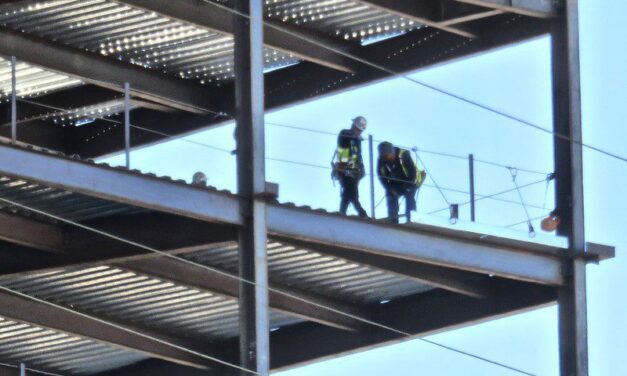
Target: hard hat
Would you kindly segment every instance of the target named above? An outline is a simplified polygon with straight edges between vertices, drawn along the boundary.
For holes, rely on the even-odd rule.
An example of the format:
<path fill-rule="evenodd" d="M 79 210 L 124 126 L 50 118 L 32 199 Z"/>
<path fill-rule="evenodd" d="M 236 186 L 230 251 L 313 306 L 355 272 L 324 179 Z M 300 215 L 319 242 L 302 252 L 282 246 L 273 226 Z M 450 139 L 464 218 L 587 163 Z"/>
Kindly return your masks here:
<path fill-rule="evenodd" d="M 382 156 L 386 156 L 391 154 L 394 153 L 394 146 L 389 142 L 383 142 L 378 145 L 378 150 L 380 155 Z"/>
<path fill-rule="evenodd" d="M 194 174 L 192 179 L 192 183 L 196 185 L 206 185 L 207 183 L 207 179 L 206 175 L 202 172 L 199 171 Z"/>
<path fill-rule="evenodd" d="M 362 116 L 357 116 L 356 118 L 352 119 L 354 127 L 361 131 L 364 131 L 366 128 L 367 124 L 367 120 Z"/>

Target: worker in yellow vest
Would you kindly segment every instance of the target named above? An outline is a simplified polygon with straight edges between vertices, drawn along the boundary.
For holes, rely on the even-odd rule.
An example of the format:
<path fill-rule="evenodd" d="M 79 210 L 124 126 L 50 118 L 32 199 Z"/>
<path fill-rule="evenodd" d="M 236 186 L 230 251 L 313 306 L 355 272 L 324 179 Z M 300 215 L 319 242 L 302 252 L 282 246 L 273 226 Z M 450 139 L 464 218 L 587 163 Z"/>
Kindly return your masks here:
<path fill-rule="evenodd" d="M 360 217 L 367 217 L 367 214 L 359 202 L 359 197 L 358 186 L 360 181 L 365 175 L 365 171 L 363 162 L 361 144 L 363 140 L 361 136 L 367 125 L 366 119 L 362 116 L 358 116 L 352 120 L 351 128 L 342 130 L 338 136 L 337 147 L 332 163 L 333 169 L 333 178 L 339 180 L 341 187 L 341 195 L 340 212 L 345 215 L 351 202 Z"/>
<path fill-rule="evenodd" d="M 425 171 L 420 171 L 412 159 L 409 151 L 395 147 L 390 142 L 382 142 L 378 147 L 379 154 L 377 168 L 377 173 L 382 184 L 385 189 L 388 211 L 388 220 L 393 223 L 398 223 L 399 201 L 399 197 L 404 197 L 406 201 L 406 217 L 408 223 L 411 219 L 411 211 L 417 210 L 415 197 L 418 189 L 422 184 L 426 176 Z"/>

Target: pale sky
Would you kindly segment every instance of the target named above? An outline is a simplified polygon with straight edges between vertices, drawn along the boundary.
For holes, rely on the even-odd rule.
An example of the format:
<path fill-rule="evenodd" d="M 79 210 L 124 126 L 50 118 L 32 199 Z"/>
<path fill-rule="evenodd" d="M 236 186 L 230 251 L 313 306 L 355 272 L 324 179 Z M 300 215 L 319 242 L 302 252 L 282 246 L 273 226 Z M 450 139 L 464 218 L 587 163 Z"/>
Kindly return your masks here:
<path fill-rule="evenodd" d="M 552 171 L 552 141 L 550 136 L 401 79 L 395 79 L 266 114 L 267 157 L 307 163 L 310 167 L 267 160 L 267 180 L 280 183 L 280 201 L 336 210 L 339 203 L 338 188 L 332 185 L 328 167 L 336 137 L 278 127 L 270 122 L 326 131 L 334 133 L 347 126 L 354 115 L 365 115 L 369 121 L 368 133 L 378 139 L 458 155 L 474 154 L 477 158 L 544 172 Z M 586 240 L 616 246 L 617 257 L 600 265 L 589 265 L 588 272 L 590 375 L 609 376 L 627 375 L 627 338 L 624 270 L 627 264 L 622 256 L 627 243 L 624 236 L 627 201 L 622 191 L 627 181 L 627 164 L 589 150 L 584 152 Z M 626 156 L 627 120 L 627 28 L 623 20 L 627 10 L 627 0 L 580 0 L 580 19 L 584 142 Z M 417 73 L 413 77 L 530 121 L 547 129 L 551 129 L 551 107 L 549 41 L 547 37 Z M 436 335 L 428 338 L 540 375 L 557 375 L 558 369 L 556 306 Z M 277 373 L 282 376 L 337 375 L 515 375 L 510 371 L 415 340 Z M 235 160 L 229 154 L 179 140 L 132 152 L 132 167 L 189 180 L 195 171 L 202 170 L 207 174 L 211 185 L 233 190 L 235 186 Z M 468 191 L 467 161 L 420 153 L 432 176 L 442 187 Z M 477 204 L 477 221 L 497 232 L 513 234 L 498 228 L 525 220 L 525 213 L 520 205 L 486 200 Z M 514 187 L 510 175 L 505 168 L 476 164 L 477 194 L 489 194 Z M 523 190 L 523 197 L 533 218 L 551 210 L 553 184 L 545 197 L 545 185 L 541 183 Z M 233 149 L 232 124 L 190 136 L 190 140 Z M 418 197 L 419 220 L 437 221 L 424 213 L 447 206 L 436 189 L 424 187 Z M 519 184 L 542 180 L 544 175 L 520 172 L 518 178 Z M 369 209 L 369 185 L 365 179 L 360 186 L 363 205 Z M 464 202 L 468 195 L 445 191 L 450 202 Z M 521 225 L 514 236 L 526 238 L 526 225 Z M 384 194 L 377 182 L 375 197 L 378 202 Z M 500 197 L 518 202 L 516 192 Z M 384 203 L 376 209 L 378 217 L 385 215 Z M 114 163 L 121 163 L 121 156 L 108 159 Z M 460 212 L 462 219 L 469 216 L 464 207 Z"/>

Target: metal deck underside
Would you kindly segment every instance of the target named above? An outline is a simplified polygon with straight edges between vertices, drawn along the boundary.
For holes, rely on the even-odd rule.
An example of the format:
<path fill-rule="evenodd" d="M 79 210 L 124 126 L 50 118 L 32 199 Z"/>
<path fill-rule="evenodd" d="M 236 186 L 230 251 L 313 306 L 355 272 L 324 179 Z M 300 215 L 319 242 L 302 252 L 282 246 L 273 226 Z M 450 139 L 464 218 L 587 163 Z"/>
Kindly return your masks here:
<path fill-rule="evenodd" d="M 99 373 L 107 369 L 133 372 L 133 366 L 122 367 L 141 360 L 150 372 L 175 372 L 155 358 L 193 367 L 211 367 L 220 375 L 230 371 L 172 348 L 121 333 L 110 335 L 97 331 L 92 318 L 128 328 L 185 348 L 197 349 L 225 360 L 237 361 L 237 281 L 227 276 L 237 274 L 237 196 L 221 191 L 84 161 L 37 149 L 2 144 L 0 148 L 0 198 L 16 204 L 2 203 L 0 238 L 5 241 L 0 248 L 7 262 L 0 270 L 3 300 L 15 303 L 0 307 L 0 317 L 7 319 L 7 342 L 0 341 L 0 362 L 27 358 L 31 367 L 71 375 Z M 268 220 L 270 239 L 268 249 L 271 288 L 289 293 L 290 298 L 274 293 L 270 297 L 274 369 L 399 338 L 395 335 L 326 309 L 321 306 L 384 323 L 419 335 L 548 304 L 556 299 L 553 287 L 560 284 L 560 248 L 423 226 L 397 226 L 277 203 L 269 203 Z M 184 260 L 172 259 L 67 224 L 63 218 L 172 254 Z M 305 335 L 317 341 L 341 333 L 344 340 L 317 350 L 291 341 Z M 386 242 L 388 235 L 400 240 L 400 249 L 378 247 L 376 239 Z M 61 311 L 63 306 L 85 315 L 83 325 L 76 327 L 74 313 Z M 333 236 L 334 228 L 353 227 L 341 240 Z M 136 195 L 118 190 L 140 183 L 143 188 Z M 365 244 L 347 234 L 370 232 Z M 27 314 L 35 309 L 50 313 L 55 319 Z M 164 205 L 162 197 L 182 197 Z M 106 357 L 107 362 L 94 362 L 92 357 Z M 48 171 L 32 171 L 36 165 Z M 418 323 L 408 317 L 424 317 Z M 34 302 L 20 293 L 38 298 Z"/>
<path fill-rule="evenodd" d="M 89 158 L 120 150 L 122 133 L 119 102 L 124 81 L 131 83 L 133 124 L 159 133 L 136 130 L 132 133 L 132 147 L 163 140 L 164 134 L 175 135 L 219 124 L 231 118 L 234 112 L 232 12 L 230 1 L 162 0 L 20 0 L 0 3 L 0 52 L 5 80 L 0 84 L 1 98 L 7 99 L 10 87 L 8 59 L 13 55 L 18 59 L 18 97 L 18 107 L 19 139 L 32 144 Z M 390 76 L 389 71 L 406 72 L 466 56 L 538 36 L 547 32 L 552 9 L 502 8 L 497 3 L 478 5 L 459 0 L 451 1 L 429 0 L 413 7 L 387 0 L 346 0 L 316 1 L 287 0 L 265 2 L 265 31 L 266 106 L 271 109 L 343 90 Z M 0 135 L 7 135 L 8 103 L 0 106 L 4 120 Z M 364 61 L 386 68 L 387 72 L 375 68 Z"/>

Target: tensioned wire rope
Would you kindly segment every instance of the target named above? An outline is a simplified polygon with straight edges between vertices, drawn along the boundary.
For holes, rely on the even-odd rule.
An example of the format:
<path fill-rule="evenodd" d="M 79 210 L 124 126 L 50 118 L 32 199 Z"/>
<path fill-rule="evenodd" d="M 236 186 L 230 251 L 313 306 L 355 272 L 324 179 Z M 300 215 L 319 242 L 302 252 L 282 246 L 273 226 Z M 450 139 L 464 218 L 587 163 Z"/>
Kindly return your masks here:
<path fill-rule="evenodd" d="M 233 154 L 233 150 L 228 150 L 217 146 L 188 139 L 187 137 L 174 135 L 140 126 L 134 124 L 130 124 L 131 127 L 140 130 L 165 137 L 170 138 L 224 152 Z M 467 160 L 467 157 L 455 154 L 395 144 L 395 145 L 408 150 L 415 149 L 421 153 L 430 154 L 459 159 Z M 279 123 L 266 121 L 264 124 L 279 127 L 288 128 L 322 134 L 338 137 L 336 133 L 292 125 L 288 125 Z M 532 173 L 546 175 L 547 173 L 515 166 L 510 166 L 491 161 L 474 158 L 475 162 L 506 168 L 513 167 L 522 172 Z M 35 101 L 31 99 L 22 98 L 18 98 L 18 101 L 34 105 L 65 113 L 69 112 L 72 110 Z M 312 167 L 320 167 L 327 168 L 329 167 L 293 161 L 268 158 L 266 159 L 288 163 L 292 163 L 308 165 Z M 24 119 L 18 122 L 22 122 L 47 118 L 55 115 L 46 114 L 37 116 L 33 118 Z M 103 117 L 98 120 L 114 123 L 118 125 L 123 125 L 122 121 Z M 374 138 L 374 141 L 379 143 L 383 141 Z M 223 113 L 214 112 L 212 113 L 222 115 Z"/>
<path fill-rule="evenodd" d="M 411 147 L 397 144 L 393 144 L 404 149 L 413 151 L 417 162 L 421 163 L 428 177 L 433 181 L 433 185 L 425 183 L 424 186 L 437 189 L 448 206 L 447 208 L 439 209 L 430 212 L 427 214 L 435 214 L 445 210 L 449 210 L 451 204 L 443 191 L 447 191 L 457 193 L 470 194 L 470 192 L 451 188 L 443 187 L 438 184 L 431 173 L 429 173 L 426 164 L 423 159 L 419 156 L 418 152 L 443 156 L 453 158 L 467 160 L 467 157 L 455 154 L 424 150 L 417 147 Z M 514 168 L 518 171 L 548 176 L 552 174 L 539 171 L 514 167 L 496 162 L 479 159 L 474 158 L 476 162 L 482 163 L 496 167 L 500 167 L 510 169 Z M 495 197 L 507 193 L 513 190 L 508 190 L 501 193 L 487 195 L 475 194 L 478 198 L 475 202 L 481 199 L 490 199 L 517 205 L 535 208 L 539 208 L 538 206 L 530 204 L 517 202 Z M 331 132 L 272 122 L 266 122 L 266 124 L 281 127 L 312 132 L 332 136 L 336 136 L 336 134 Z M 385 199 L 384 195 L 375 206 L 376 210 Z M 543 180 L 529 184 L 524 185 L 523 188 L 546 181 Z M 293 161 L 273 159 L 290 164 Z M 312 167 L 325 168 L 329 167 L 317 165 L 311 165 Z M 395 180 L 405 182 L 404 180 L 385 177 L 389 180 Z M 384 141 L 373 139 L 373 141 L 380 143 Z M 458 205 L 465 205 L 470 203 L 470 201 Z M 369 172 L 364 174 L 369 177 Z M 382 177 L 377 174 L 376 177 Z"/>
<path fill-rule="evenodd" d="M 411 147 L 398 144 L 394 144 L 395 146 L 414 151 L 415 156 L 417 161 L 421 163 L 427 172 L 427 166 L 417 152 L 453 158 L 467 161 L 468 157 L 460 155 L 422 149 L 415 147 Z M 437 184 L 430 173 L 428 176 L 433 180 L 434 184 L 432 185 L 425 183 L 424 185 L 431 188 L 436 188 L 447 203 L 449 207 L 435 210 L 427 213 L 430 214 L 435 214 L 442 211 L 449 210 L 450 203 L 442 191 L 447 191 L 456 193 L 469 194 L 469 192 L 448 187 L 443 187 Z M 514 167 L 497 162 L 474 158 L 475 162 L 508 169 L 515 169 L 520 172 L 549 176 L 553 174 L 536 170 Z M 337 137 L 337 134 L 332 132 L 298 126 L 290 124 L 271 122 L 264 122 L 268 125 L 310 132 Z M 489 199 L 522 206 L 520 202 L 500 198 L 496 197 L 516 190 L 515 188 L 487 195 L 475 194 L 478 198 L 475 202 L 480 200 Z M 523 185 L 519 188 L 524 188 L 548 181 L 548 179 L 544 179 Z M 539 206 L 525 203 L 524 206 L 537 209 L 541 209 Z M 312 167 L 328 169 L 330 167 L 325 166 L 306 164 Z M 270 159 L 273 160 L 291 164 L 293 161 L 276 159 Z M 374 208 L 378 208 L 385 198 L 385 196 L 378 201 Z M 468 201 L 457 205 L 463 206 L 471 203 Z M 381 140 L 373 139 L 376 142 L 381 143 Z M 300 162 L 294 162 L 296 164 L 303 164 Z M 369 176 L 369 172 L 364 175 Z M 545 205 L 541 208 L 545 210 Z M 399 180 L 393 178 L 390 180 Z"/>
<path fill-rule="evenodd" d="M 191 140 L 185 137 L 179 137 L 163 132 L 132 124 L 129 126 L 142 131 L 186 142 L 198 146 L 200 146 L 232 155 L 234 151 L 213 145 L 197 141 Z M 310 163 L 266 156 L 265 159 L 271 161 L 328 170 L 332 169 L 331 167 Z M 70 112 L 70 110 L 59 107 L 46 104 L 27 99 L 19 99 L 19 101 L 61 112 Z M 469 192 L 447 187 L 443 187 L 425 183 L 424 186 L 441 190 L 457 193 L 469 194 Z M 495 197 L 496 195 L 485 196 L 480 194 L 475 194 L 481 198 L 489 198 L 498 201 L 520 205 L 520 203 L 510 200 Z M 123 121 L 107 118 L 99 118 L 100 120 L 118 125 L 123 125 Z M 531 170 L 519 169 L 519 171 L 534 172 Z M 440 153 L 439 154 L 450 156 L 450 154 Z M 388 178 L 394 180 L 405 181 L 398 179 Z M 369 177 L 369 172 L 364 175 Z M 439 153 L 437 152 L 429 152 L 431 153 Z M 496 164 L 494 161 L 490 163 Z M 316 130 L 310 130 L 317 132 Z M 534 207 L 532 204 L 530 207 Z M 443 210 L 438 210 L 438 212 Z"/>
<path fill-rule="evenodd" d="M 534 221 L 546 218 L 550 213 L 549 211 L 548 213 L 544 214 L 545 215 L 535 217 L 511 224 L 505 226 L 505 228 L 510 228 L 524 224 L 528 223 L 529 221 L 534 222 Z"/>
<path fill-rule="evenodd" d="M 474 202 L 480 201 L 486 199 L 493 199 L 517 205 L 521 205 L 520 203 L 512 200 L 496 199 L 496 197 L 502 195 L 516 191 L 516 188 L 512 188 L 505 190 L 491 194 L 487 195 L 475 194 L 479 197 Z M 521 185 L 518 187 L 521 189 L 540 184 L 546 182 L 546 178 Z M 448 207 L 431 211 L 426 214 L 435 214 L 449 209 Z M 471 201 L 466 201 L 458 204 L 460 207 L 471 203 Z M 527 205 L 528 207 L 532 207 L 536 209 L 545 209 L 536 205 Z M 462 191 L 463 193 L 469 193 Z"/>
<path fill-rule="evenodd" d="M 605 155 L 622 161 L 627 163 L 627 158 L 592 145 L 585 143 L 581 140 L 576 140 L 568 136 L 545 128 L 516 116 L 469 98 L 451 92 L 431 84 L 416 79 L 406 74 L 400 73 L 376 63 L 342 50 L 326 44 L 320 41 L 292 31 L 285 27 L 268 22 L 262 18 L 260 22 L 267 27 L 285 33 L 333 52 L 339 54 L 352 60 L 379 70 L 394 77 L 403 79 L 418 85 L 458 100 L 508 119 L 523 125 L 528 126 L 551 135 L 554 137 L 573 143 Z M 222 4 L 215 3 L 209 0 L 201 0 L 204 2 L 222 9 L 232 14 L 251 20 L 253 17 Z"/>
<path fill-rule="evenodd" d="M 415 148 L 420 153 L 436 155 L 468 161 L 468 156 L 431 150 L 404 145 L 396 143 L 392 143 L 396 146 L 404 149 L 411 150 Z M 329 131 L 320 130 L 299 126 L 271 121 L 266 121 L 265 124 L 272 126 L 304 131 L 321 134 L 337 137 L 337 134 Z M 533 174 L 546 175 L 549 173 L 536 170 L 507 165 L 497 162 L 474 158 L 474 162 L 490 165 L 497 167 L 514 167 L 519 171 Z M 379 143 L 384 142 L 383 140 L 373 139 L 373 141 Z"/>
<path fill-rule="evenodd" d="M 250 285 L 257 286 L 256 282 L 241 277 L 219 269 L 184 258 L 116 235 L 111 233 L 64 218 L 5 198 L 0 197 L 0 201 L 15 207 L 35 213 L 112 239 L 147 251 L 222 275 Z M 173 344 L 168 342 L 98 318 L 92 317 L 87 314 L 80 312 L 71 309 L 0 285 L 0 290 L 7 291 L 32 300 L 74 313 L 83 317 L 89 318 L 113 327 L 165 344 L 175 347 L 179 349 L 221 364 L 254 374 L 258 373 L 235 364 Z M 333 308 L 281 290 L 270 286 L 263 286 L 269 291 L 289 297 L 364 323 L 402 336 L 413 337 L 413 334 L 384 324 Z M 515 367 L 474 354 L 428 339 L 417 337 L 420 341 L 497 366 L 522 374 L 536 376 L 533 374 Z"/>
<path fill-rule="evenodd" d="M 147 132 L 170 138 L 175 138 L 182 141 L 233 155 L 233 151 L 213 145 L 191 140 L 184 137 L 177 137 L 167 133 L 131 124 L 131 127 Z M 430 188 L 437 189 L 448 206 L 444 208 L 431 211 L 426 214 L 432 215 L 450 209 L 450 203 L 443 191 L 464 194 L 469 194 L 469 192 L 448 187 L 443 187 L 437 184 L 430 173 L 429 176 L 435 184 L 424 183 L 423 185 Z M 475 202 L 486 199 L 517 205 L 522 205 L 520 202 L 496 197 L 510 192 L 516 189 L 513 189 L 488 195 L 476 194 L 477 198 Z M 309 167 L 330 170 L 331 167 L 296 161 L 270 157 L 266 157 L 266 160 Z M 68 110 L 62 108 L 40 103 L 32 100 L 20 99 L 20 101 L 36 105 L 63 112 L 68 112 Z M 466 160 L 466 157 L 459 156 L 447 153 L 428 151 L 427 153 Z M 414 151 L 416 157 L 427 170 L 424 162 L 417 153 L 419 149 L 415 147 L 400 146 Z M 122 121 L 106 118 L 101 118 L 101 120 L 119 125 L 123 125 Z M 299 129 L 336 136 L 330 132 L 316 130 L 299 127 Z M 491 165 L 508 168 L 512 167 L 494 162 L 483 162 Z M 538 171 L 516 168 L 521 171 L 538 174 L 544 174 Z M 546 181 L 542 180 L 537 182 L 526 184 L 520 187 L 520 189 Z M 379 207 L 386 197 L 384 195 L 381 200 L 375 205 L 375 209 Z M 527 207 L 538 208 L 538 206 L 526 203 Z M 468 201 L 458 205 L 462 206 L 471 203 Z M 387 178 L 391 180 L 405 181 L 399 179 Z M 369 177 L 369 172 L 364 175 Z M 290 128 L 298 128 L 290 125 Z"/>

